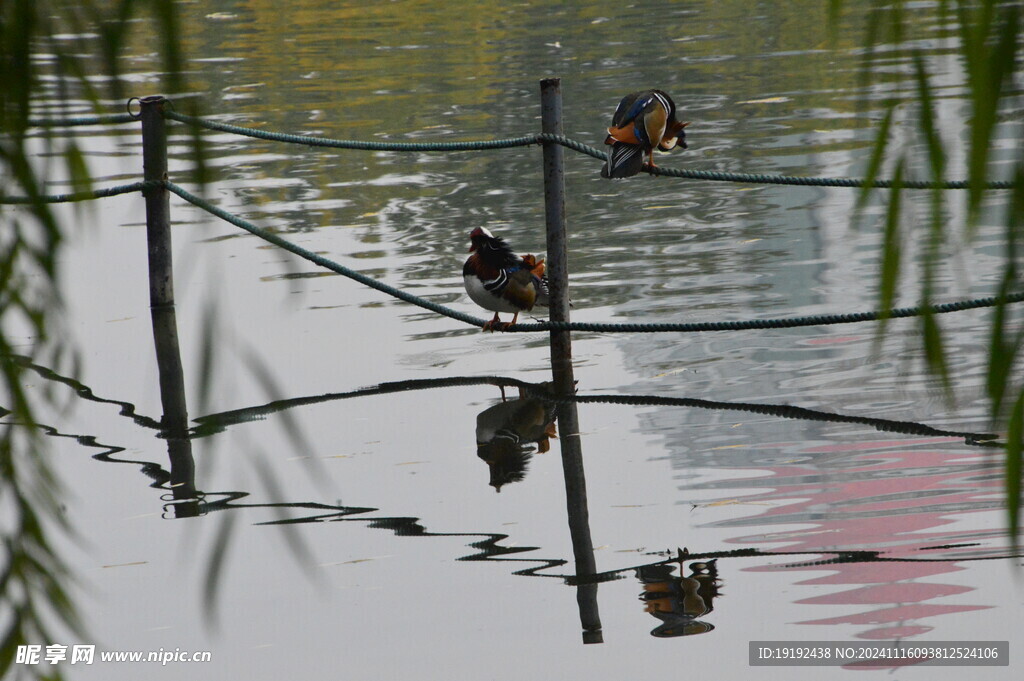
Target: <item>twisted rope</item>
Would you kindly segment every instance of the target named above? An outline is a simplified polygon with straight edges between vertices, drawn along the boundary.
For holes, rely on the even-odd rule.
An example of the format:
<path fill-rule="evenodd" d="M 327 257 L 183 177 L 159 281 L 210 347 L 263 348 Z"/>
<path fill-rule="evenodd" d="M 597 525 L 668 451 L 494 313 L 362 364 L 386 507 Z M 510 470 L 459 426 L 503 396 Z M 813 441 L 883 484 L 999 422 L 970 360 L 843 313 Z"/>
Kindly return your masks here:
<path fill-rule="evenodd" d="M 297 144 L 314 147 L 338 148 L 377 151 L 423 152 L 463 151 L 497 149 L 532 145 L 538 143 L 536 134 L 512 138 L 486 141 L 402 143 L 394 142 L 373 142 L 335 139 L 307 135 L 287 134 L 232 125 L 186 115 L 170 110 L 164 110 L 164 116 L 175 121 L 212 130 L 279 142 Z"/>
<path fill-rule="evenodd" d="M 273 141 L 319 147 L 380 151 L 411 152 L 439 152 L 502 149 L 546 143 L 554 143 L 602 161 L 606 160 L 606 153 L 563 135 L 544 133 L 494 140 L 451 142 L 370 142 L 281 133 L 221 123 L 179 113 L 172 110 L 164 110 L 164 116 L 175 121 L 212 130 Z M 868 183 L 863 179 L 818 177 L 809 177 L 693 170 L 644 166 L 644 171 L 656 175 L 686 179 L 745 183 L 854 188 L 869 187 L 887 189 L 894 187 L 892 180 L 878 180 Z M 939 182 L 903 180 L 899 186 L 909 189 L 968 189 L 971 183 L 962 180 Z M 1015 184 L 1011 181 L 994 181 L 983 184 L 988 189 L 1011 189 Z"/>
<path fill-rule="evenodd" d="M 870 187 L 889 189 L 895 185 L 892 180 L 876 180 L 869 184 L 862 179 L 795 176 L 789 176 L 667 168 L 644 165 L 642 170 L 652 175 L 700 180 L 745 183 L 856 188 Z M 540 142 L 555 142 L 565 147 L 603 161 L 607 158 L 604 152 L 572 139 L 560 135 L 542 133 L 536 136 Z M 971 183 L 962 180 L 941 182 L 902 180 L 901 187 L 909 189 L 968 189 Z M 984 184 L 987 189 L 1010 189 L 1014 187 L 1014 183 L 1010 181 L 995 181 Z"/>
<path fill-rule="evenodd" d="M 223 210 L 196 196 L 168 180 L 165 184 L 167 189 L 186 201 L 252 234 L 315 264 L 387 294 L 418 306 L 468 324 L 482 327 L 486 320 L 462 313 L 406 292 L 360 273 L 290 242 L 267 230 L 263 229 L 240 217 Z"/>
<path fill-rule="evenodd" d="M 891 180 L 876 180 L 869 183 L 862 179 L 818 177 L 788 176 L 679 169 L 673 168 L 652 167 L 644 165 L 643 171 L 655 175 L 690 179 L 744 183 L 851 188 L 862 188 L 867 187 L 885 189 L 892 189 L 896 184 Z M 971 182 L 964 180 L 944 181 L 940 182 L 909 180 L 901 180 L 900 187 L 908 189 L 968 189 Z M 983 184 L 986 189 L 1011 189 L 1016 185 L 1011 181 L 990 181 Z"/>
<path fill-rule="evenodd" d="M 160 183 L 139 181 L 139 182 L 90 191 L 53 195 L 42 195 L 35 197 L 13 196 L 0 196 L 0 204 L 23 204 L 76 202 L 108 197 L 142 190 L 160 185 Z"/>
<path fill-rule="evenodd" d="M 728 331 L 804 327 L 873 321 L 885 318 L 904 318 L 930 314 L 942 314 L 1024 301 L 1024 292 L 1015 292 L 1002 297 L 990 297 L 889 310 L 803 316 L 790 318 L 678 323 L 619 323 L 542 321 L 533 323 L 520 323 L 506 328 L 506 332 L 538 332 L 556 330 L 595 332 L 629 332 L 638 333 Z M 315 264 L 399 299 L 467 324 L 483 327 L 485 320 L 430 301 L 374 279 L 301 247 L 240 217 L 219 208 L 170 181 L 163 183 L 166 188 L 188 202 L 226 221 Z M 146 190 L 161 183 L 138 182 L 87 192 L 33 197 L 0 197 L 0 204 L 62 203 L 87 200 Z"/>
<path fill-rule="evenodd" d="M 534 323 L 520 323 L 506 328 L 507 332 L 537 332 L 555 330 L 565 330 L 599 332 L 690 332 L 781 328 L 826 325 L 945 313 L 1024 301 L 1024 291 L 1001 297 L 992 297 L 939 304 L 922 307 L 897 308 L 893 310 L 806 316 L 791 318 L 711 322 L 675 323 L 608 323 L 543 321 Z M 387 294 L 436 313 L 481 328 L 486 321 L 409 293 L 362 274 L 295 244 L 242 218 L 217 207 L 168 180 L 165 184 L 167 189 L 186 201 L 224 220 L 313 263 Z"/>
<path fill-rule="evenodd" d="M 309 135 L 287 134 L 227 124 L 179 113 L 169 109 L 164 111 L 164 116 L 171 120 L 212 130 L 273 141 L 319 147 L 377 151 L 414 152 L 450 152 L 501 149 L 519 147 L 545 143 L 554 143 L 602 161 L 606 159 L 605 152 L 565 136 L 545 133 L 493 140 L 453 142 L 374 142 L 326 138 Z M 777 175 L 655 167 L 645 165 L 642 170 L 652 175 L 708 181 L 799 186 L 817 186 L 843 188 L 871 188 L 890 189 L 894 186 L 893 180 L 878 180 L 868 183 L 863 179 Z M 68 127 L 133 123 L 137 117 L 127 114 L 74 117 L 65 119 L 38 119 L 30 121 L 30 127 Z M 970 181 L 954 180 L 938 182 L 910 180 L 902 180 L 901 187 L 909 189 L 969 189 Z M 990 181 L 983 184 L 986 189 L 1012 189 L 1016 184 L 1012 181 Z"/>
<path fill-rule="evenodd" d="M 74 117 L 62 119 L 47 118 L 30 120 L 27 127 L 37 128 L 46 127 L 70 127 L 123 124 L 136 122 L 136 118 L 130 114 L 126 113 L 118 114 Z"/>

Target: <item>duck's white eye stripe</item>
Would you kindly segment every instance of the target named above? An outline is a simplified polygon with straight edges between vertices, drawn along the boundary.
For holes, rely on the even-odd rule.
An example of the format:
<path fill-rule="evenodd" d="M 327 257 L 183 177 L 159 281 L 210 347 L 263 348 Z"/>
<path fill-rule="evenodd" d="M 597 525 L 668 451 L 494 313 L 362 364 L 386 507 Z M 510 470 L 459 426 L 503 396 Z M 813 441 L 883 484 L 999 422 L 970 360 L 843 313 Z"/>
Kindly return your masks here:
<path fill-rule="evenodd" d="M 492 233 L 486 228 L 485 227 L 481 227 L 479 228 L 484 235 L 489 238 L 494 238 Z"/>

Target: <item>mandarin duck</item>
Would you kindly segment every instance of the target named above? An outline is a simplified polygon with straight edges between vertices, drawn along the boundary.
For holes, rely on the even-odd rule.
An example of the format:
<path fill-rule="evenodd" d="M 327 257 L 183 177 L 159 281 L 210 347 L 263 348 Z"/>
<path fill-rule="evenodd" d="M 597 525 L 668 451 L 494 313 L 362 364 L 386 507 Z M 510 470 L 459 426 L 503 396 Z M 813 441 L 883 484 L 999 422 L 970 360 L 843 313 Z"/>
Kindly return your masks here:
<path fill-rule="evenodd" d="M 715 626 L 700 619 L 712 613 L 714 600 L 720 595 L 716 559 L 690 564 L 691 575 L 682 577 L 682 556 L 680 562 L 680 576 L 673 575 L 675 567 L 667 562 L 637 568 L 637 576 L 643 584 L 644 590 L 640 598 L 645 603 L 645 611 L 663 622 L 650 633 L 657 637 L 670 637 L 700 634 L 713 630 Z"/>
<path fill-rule="evenodd" d="M 495 313 L 494 317 L 483 326 L 483 331 L 503 330 L 516 323 L 519 313 L 532 310 L 535 305 L 548 306 L 548 286 L 544 271 L 544 260 L 538 260 L 532 255 L 520 256 L 515 254 L 504 240 L 491 234 L 486 228 L 478 227 L 470 233 L 471 242 L 470 255 L 463 268 L 463 273 L 465 288 L 471 299 L 480 306 Z M 513 313 L 512 322 L 501 322 L 499 316 L 500 312 Z"/>
<path fill-rule="evenodd" d="M 684 128 L 690 123 L 681 123 L 676 118 L 676 107 L 671 97 L 661 90 L 648 90 L 629 94 L 623 98 L 615 111 L 605 144 L 612 145 L 606 163 L 601 172 L 603 178 L 623 178 L 633 176 L 640 172 L 643 162 L 643 155 L 647 153 L 649 166 L 654 167 L 653 152 L 656 147 L 662 151 L 669 151 L 677 146 L 686 149 Z"/>
<path fill-rule="evenodd" d="M 550 438 L 557 438 L 555 422 L 555 403 L 529 396 L 521 386 L 518 399 L 506 401 L 503 394 L 502 401 L 486 409 L 477 416 L 476 427 L 477 456 L 488 464 L 490 472 L 490 484 L 499 493 L 504 484 L 520 481 L 524 478 L 533 453 L 530 448 L 530 444 L 536 444 L 538 453 L 544 453 L 550 450 Z M 543 391 L 550 392 L 550 383 L 537 386 Z"/>

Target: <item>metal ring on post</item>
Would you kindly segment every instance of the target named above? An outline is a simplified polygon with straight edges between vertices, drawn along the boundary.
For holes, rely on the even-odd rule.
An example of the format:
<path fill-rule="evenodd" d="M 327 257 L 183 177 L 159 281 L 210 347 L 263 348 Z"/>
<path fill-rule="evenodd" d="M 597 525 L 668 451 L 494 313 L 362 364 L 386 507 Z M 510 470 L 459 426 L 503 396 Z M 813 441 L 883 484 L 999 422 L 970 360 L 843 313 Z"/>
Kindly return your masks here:
<path fill-rule="evenodd" d="M 141 119 L 141 102 L 140 98 L 136 97 L 132 97 L 127 100 L 125 105 L 127 114 L 133 118 L 137 120 Z M 140 107 L 139 111 L 137 113 L 132 111 L 132 106 L 133 102 L 138 102 Z"/>

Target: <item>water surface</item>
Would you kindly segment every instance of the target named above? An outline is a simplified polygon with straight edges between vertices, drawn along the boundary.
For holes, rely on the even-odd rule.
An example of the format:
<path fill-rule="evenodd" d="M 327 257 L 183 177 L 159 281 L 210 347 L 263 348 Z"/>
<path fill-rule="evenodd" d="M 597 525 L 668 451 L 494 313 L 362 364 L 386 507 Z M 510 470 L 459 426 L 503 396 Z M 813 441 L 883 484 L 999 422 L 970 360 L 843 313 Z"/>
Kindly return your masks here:
<path fill-rule="evenodd" d="M 144 212 L 141 196 L 107 199 L 79 217 L 62 259 L 68 336 L 84 361 L 61 382 L 40 367 L 33 388 L 54 390 L 74 407 L 40 418 L 57 431 L 48 453 L 71 491 L 66 510 L 82 540 L 66 545 L 92 641 L 107 650 L 211 650 L 210 664 L 68 667 L 69 678 L 278 678 L 518 678 L 576 675 L 599 679 L 690 673 L 725 678 L 821 678 L 821 669 L 746 667 L 749 640 L 1004 640 L 1021 625 L 1021 594 L 1003 527 L 1000 455 L 964 437 L 989 431 L 983 394 L 987 311 L 964 312 L 944 318 L 957 401 L 951 405 L 924 370 L 913 321 L 894 321 L 877 347 L 874 324 L 701 334 L 575 334 L 579 432 L 596 578 L 580 579 L 567 514 L 563 431 L 542 450 L 548 404 L 519 402 L 516 385 L 551 379 L 546 336 L 485 334 L 326 273 L 173 198 L 177 315 L 193 439 L 195 498 L 176 504 L 167 439 L 155 437 L 161 406 L 146 285 Z M 899 49 L 876 57 L 887 85 L 864 91 L 858 81 L 861 5 L 852 2 L 834 44 L 828 41 L 825 3 L 679 2 L 587 7 L 415 2 L 351 6 L 313 0 L 297 3 L 181 3 L 192 90 L 203 112 L 219 120 L 271 130 L 367 140 L 468 140 L 518 136 L 539 131 L 539 79 L 561 76 L 567 135 L 596 147 L 621 95 L 655 85 L 673 94 L 687 120 L 690 150 L 658 158 L 663 166 L 798 175 L 859 176 L 866 165 L 881 95 L 911 100 L 910 61 Z M 851 190 L 744 185 L 641 177 L 614 183 L 599 178 L 599 161 L 566 151 L 571 282 L 575 321 L 665 322 L 786 317 L 875 308 L 880 223 L 873 207 L 860 230 L 850 227 Z M 524 252 L 544 251 L 540 147 L 453 154 L 317 150 L 208 133 L 209 200 L 351 268 L 459 310 L 482 315 L 463 292 L 460 272 L 472 228 L 483 224 Z M 1002 240 L 984 225 L 976 243 L 942 270 L 936 294 L 942 301 L 992 295 Z M 101 185 L 135 180 L 141 168 L 138 137 L 90 128 L 82 140 Z M 940 118 L 957 168 L 963 93 L 943 28 L 925 26 L 936 38 L 924 48 L 943 85 Z M 478 432 L 503 427 L 530 431 L 497 474 L 478 455 Z M 156 87 L 150 51 L 141 44 L 131 60 L 140 96 Z M 172 180 L 189 180 L 186 131 L 172 125 Z M 219 583 L 204 590 L 209 561 L 223 546 L 226 563 Z M 955 667 L 901 670 L 900 677 L 960 678 Z M 211 375 L 200 374 L 209 328 L 214 328 Z M 396 391 L 395 381 L 468 380 Z M 691 567 L 716 555 L 717 581 Z M 917 302 L 911 270 L 897 304 Z M 620 405 L 598 397 L 651 397 Z M 954 200 L 950 224 L 964 219 Z"/>

